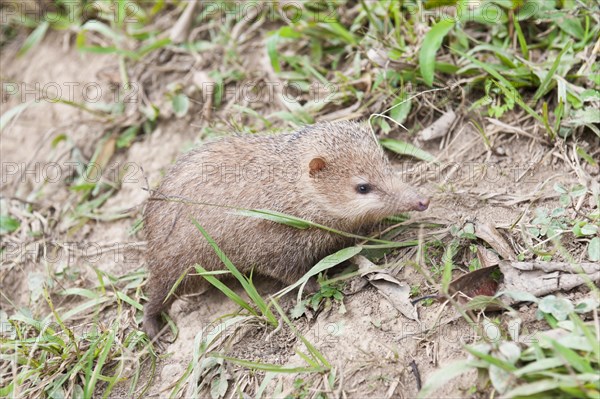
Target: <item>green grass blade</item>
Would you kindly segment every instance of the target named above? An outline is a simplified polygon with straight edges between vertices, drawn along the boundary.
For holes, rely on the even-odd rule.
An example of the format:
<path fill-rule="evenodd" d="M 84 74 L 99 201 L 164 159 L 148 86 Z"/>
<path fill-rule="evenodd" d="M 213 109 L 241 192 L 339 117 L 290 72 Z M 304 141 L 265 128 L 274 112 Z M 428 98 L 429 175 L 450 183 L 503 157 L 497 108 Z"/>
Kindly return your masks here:
<path fill-rule="evenodd" d="M 228 287 L 223 282 L 209 274 L 203 267 L 199 265 L 195 265 L 197 272 L 203 276 L 207 281 L 218 289 L 234 302 L 243 308 L 256 315 L 256 311 L 242 298 L 236 293 Z"/>
<path fill-rule="evenodd" d="M 101 298 L 91 300 L 83 303 L 68 311 L 63 314 L 62 319 L 67 320 L 84 311 L 88 309 L 102 304 L 113 300 L 109 297 L 99 297 Z"/>
<path fill-rule="evenodd" d="M 3 113 L 0 117 L 0 132 L 8 125 L 10 121 L 16 117 L 28 107 L 34 105 L 39 104 L 39 102 L 29 101 L 30 102 L 25 102 L 18 105 L 14 107 Z"/>
<path fill-rule="evenodd" d="M 225 356 L 219 353 L 214 353 L 212 352 L 207 355 L 214 357 L 223 359 L 239 365 L 249 369 L 268 372 L 283 373 L 309 373 L 322 372 L 328 370 L 328 368 L 321 366 L 299 367 L 294 367 L 288 368 L 280 365 L 257 362 Z"/>
<path fill-rule="evenodd" d="M 233 264 L 222 250 L 218 246 L 214 240 L 194 218 L 193 222 L 196 227 L 202 234 L 214 250 L 219 258 L 236 279 L 240 282 L 245 291 L 261 311 L 271 325 L 277 325 L 277 320 L 270 310 L 266 302 L 258 293 L 254 286 Z"/>
<path fill-rule="evenodd" d="M 510 372 L 514 372 L 517 367 L 508 362 L 485 353 L 477 351 L 477 350 L 469 346 L 465 346 L 465 349 L 474 356 L 475 356 L 490 364 L 492 364 L 504 370 Z"/>
<path fill-rule="evenodd" d="M 26 53 L 32 48 L 41 42 L 45 35 L 50 25 L 48 21 L 44 21 L 39 24 L 27 38 L 17 53 L 18 58 Z"/>
<path fill-rule="evenodd" d="M 348 44 L 352 45 L 356 45 L 357 43 L 356 39 L 353 34 L 337 21 L 330 22 L 318 24 L 322 27 L 332 33 L 336 36 L 341 39 Z"/>
<path fill-rule="evenodd" d="M 555 340 L 550 340 L 551 344 L 556 351 L 570 366 L 576 370 L 581 373 L 593 373 L 595 372 L 589 361 L 584 358 L 578 354 L 573 350 L 561 344 Z"/>
<path fill-rule="evenodd" d="M 448 294 L 448 290 L 451 280 L 452 276 L 452 272 L 454 268 L 453 259 L 456 254 L 459 247 L 459 241 L 453 240 L 446 248 L 444 253 L 442 257 L 442 262 L 444 267 L 442 279 L 442 292 Z"/>
<path fill-rule="evenodd" d="M 515 29 L 521 50 L 524 59 L 529 60 L 529 51 L 528 47 L 527 42 L 523 33 L 519 22 L 517 18 L 516 17 L 513 21 Z"/>
<path fill-rule="evenodd" d="M 580 317 L 575 314 L 570 314 L 570 319 L 582 332 L 588 341 L 596 359 L 600 359 L 600 343 L 597 336 L 594 333 L 591 328 L 584 324 Z"/>
<path fill-rule="evenodd" d="M 123 292 L 119 291 L 116 291 L 116 296 L 121 300 L 127 303 L 138 310 L 143 311 L 143 305 L 142 305 L 137 301 L 136 301 Z"/>
<path fill-rule="evenodd" d="M 142 58 L 146 55 L 153 51 L 164 47 L 170 44 L 171 44 L 171 39 L 167 38 L 157 40 L 149 44 L 142 47 L 138 50 L 135 53 L 135 59 L 138 60 Z"/>
<path fill-rule="evenodd" d="M 112 345 L 116 337 L 114 330 L 109 330 L 107 334 L 109 338 L 103 344 L 103 348 L 97 360 L 96 365 L 90 378 L 88 382 L 84 388 L 85 397 L 93 397 L 94 391 L 96 384 L 109 353 L 112 348 Z"/>
<path fill-rule="evenodd" d="M 309 356 L 298 350 L 296 350 L 295 353 L 299 356 L 305 361 L 312 367 L 317 367 L 318 365 L 318 363 L 316 362 L 311 358 Z"/>
<path fill-rule="evenodd" d="M 263 395 L 263 394 L 270 383 L 277 374 L 277 373 L 270 372 L 266 372 L 266 373 L 255 395 L 256 399 L 261 399 Z"/>
<path fill-rule="evenodd" d="M 419 64 L 421 75 L 426 84 L 431 87 L 433 83 L 435 68 L 436 53 L 440 48 L 445 37 L 455 25 L 455 21 L 448 19 L 443 19 L 433 26 L 426 35 L 419 53 Z"/>
<path fill-rule="evenodd" d="M 74 295 L 81 296 L 85 297 L 89 299 L 97 299 L 99 298 L 99 294 L 93 291 L 88 289 L 78 288 L 69 288 L 59 292 L 59 295 L 67 296 Z"/>
<path fill-rule="evenodd" d="M 314 359 L 319 361 L 327 370 L 331 369 L 331 365 L 323 355 L 303 336 L 291 322 L 279 305 L 273 298 L 271 302 L 278 312 L 281 317 L 294 333 L 303 343 L 311 355 Z"/>
<path fill-rule="evenodd" d="M 267 54 L 269 57 L 272 68 L 275 73 L 281 73 L 281 68 L 279 54 L 277 49 L 277 45 L 280 39 L 280 35 L 276 32 L 270 36 L 266 39 L 266 43 Z"/>
<path fill-rule="evenodd" d="M 179 276 L 167 294 L 163 302 L 164 303 L 173 295 L 174 295 L 177 289 L 183 280 L 187 275 L 189 271 L 189 269 L 187 269 Z"/>
<path fill-rule="evenodd" d="M 553 357 L 549 358 L 544 358 L 528 364 L 514 372 L 515 376 L 519 377 L 532 374 L 538 372 L 556 368 L 564 365 L 564 362 L 560 359 Z"/>
<path fill-rule="evenodd" d="M 549 71 L 546 74 L 543 80 L 540 84 L 534 95 L 533 100 L 536 103 L 549 89 L 550 84 L 555 75 L 555 73 L 559 66 L 562 58 L 565 53 L 569 50 L 571 46 L 571 42 L 569 42 L 561 51 L 558 55 Z"/>
<path fill-rule="evenodd" d="M 300 286 L 304 287 L 307 281 L 312 277 L 317 275 L 322 272 L 351 258 L 359 253 L 363 249 L 360 247 L 355 246 L 351 247 L 348 247 L 341 250 L 324 258 L 315 265 L 295 283 L 285 288 L 274 295 L 274 297 L 279 298 Z M 298 294 L 301 298 L 302 287 Z"/>
<path fill-rule="evenodd" d="M 300 229 L 306 229 L 312 226 L 311 224 L 299 218 L 273 211 L 258 209 L 254 210 L 240 210 L 236 211 L 236 214 L 268 220 L 278 223 L 286 225 L 292 227 Z"/>
<path fill-rule="evenodd" d="M 544 379 L 526 384 L 520 385 L 515 388 L 504 394 L 504 397 L 510 398 L 521 397 L 528 397 L 543 398 L 548 396 L 539 395 L 535 395 L 537 394 L 549 391 L 553 391 L 561 385 L 560 381 L 555 381 L 548 379 Z"/>

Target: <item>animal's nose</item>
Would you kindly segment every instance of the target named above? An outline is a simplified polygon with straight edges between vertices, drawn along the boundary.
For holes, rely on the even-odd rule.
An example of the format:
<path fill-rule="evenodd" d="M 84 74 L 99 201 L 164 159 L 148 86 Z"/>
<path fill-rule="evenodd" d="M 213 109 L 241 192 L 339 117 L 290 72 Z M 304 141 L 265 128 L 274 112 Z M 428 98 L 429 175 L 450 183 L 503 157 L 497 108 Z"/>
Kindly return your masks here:
<path fill-rule="evenodd" d="M 424 198 L 423 198 L 418 201 L 417 208 L 418 211 L 423 211 L 427 209 L 429 205 L 430 201 L 431 200 L 427 197 L 426 197 Z"/>

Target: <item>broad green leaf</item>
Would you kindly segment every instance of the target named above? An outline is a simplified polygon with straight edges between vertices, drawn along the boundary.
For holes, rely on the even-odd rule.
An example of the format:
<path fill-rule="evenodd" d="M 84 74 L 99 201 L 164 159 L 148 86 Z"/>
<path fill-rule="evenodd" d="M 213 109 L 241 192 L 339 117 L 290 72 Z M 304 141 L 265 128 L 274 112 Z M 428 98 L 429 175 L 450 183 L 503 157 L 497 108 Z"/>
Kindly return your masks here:
<path fill-rule="evenodd" d="M 572 196 L 576 198 L 583 196 L 587 192 L 587 188 L 583 185 L 579 184 L 577 184 L 570 191 Z"/>
<path fill-rule="evenodd" d="M 584 30 L 579 19 L 569 16 L 566 13 L 563 18 L 557 23 L 558 27 L 565 32 L 575 38 L 579 40 L 583 40 L 585 35 Z"/>
<path fill-rule="evenodd" d="M 581 228 L 581 234 L 587 236 L 596 234 L 598 231 L 598 226 L 590 223 L 585 223 Z"/>
<path fill-rule="evenodd" d="M 408 155 L 427 162 L 436 162 L 435 157 L 429 153 L 411 144 L 401 141 L 393 139 L 381 139 L 380 142 L 382 146 L 396 153 L 403 155 Z"/>
<path fill-rule="evenodd" d="M 584 102 L 596 101 L 600 101 L 600 91 L 591 89 L 587 89 L 580 93 L 581 100 Z"/>
<path fill-rule="evenodd" d="M 211 381 L 211 385 L 210 394 L 213 399 L 217 399 L 225 396 L 227 391 L 228 385 L 227 379 L 225 375 L 221 374 L 221 375 L 215 378 Z"/>
<path fill-rule="evenodd" d="M 7 215 L 0 215 L 0 235 L 1 235 L 13 232 L 17 230 L 20 226 L 20 222 L 18 220 L 11 217 Z"/>
<path fill-rule="evenodd" d="M 562 184 L 557 182 L 558 183 L 555 183 L 553 187 L 554 191 L 555 191 L 560 194 L 567 194 L 568 192 L 568 190 Z"/>
<path fill-rule="evenodd" d="M 172 101 L 172 107 L 174 112 L 176 116 L 180 118 L 186 115 L 188 111 L 189 107 L 189 99 L 184 93 L 180 93 L 173 96 Z"/>
<path fill-rule="evenodd" d="M 420 71 L 424 81 L 428 86 L 432 86 L 434 77 L 436 53 L 440 48 L 444 38 L 454 26 L 455 22 L 449 19 L 443 19 L 433 26 L 429 32 L 425 36 L 419 55 L 419 59 Z"/>
<path fill-rule="evenodd" d="M 600 123 L 600 113 L 597 108 L 593 107 L 594 106 L 590 106 L 582 109 L 576 110 L 569 119 L 568 123 L 573 126 L 580 126 L 588 124 L 596 124 Z"/>
<path fill-rule="evenodd" d="M 600 304 L 597 299 L 591 298 L 586 298 L 579 302 L 575 307 L 575 312 L 580 314 L 584 314 L 593 310 L 597 308 Z"/>
<path fill-rule="evenodd" d="M 405 95 L 401 95 L 396 98 L 391 109 L 390 108 L 389 114 L 392 119 L 401 124 L 405 121 L 410 112 L 412 104 L 411 100 Z"/>
<path fill-rule="evenodd" d="M 512 379 L 512 374 L 509 372 L 501 368 L 494 365 L 489 365 L 489 377 L 492 384 L 494 388 L 497 392 L 501 394 L 505 393 L 508 389 L 510 385 L 509 385 Z"/>
<path fill-rule="evenodd" d="M 306 273 L 295 283 L 287 287 L 275 294 L 275 297 L 280 297 L 300 286 L 302 286 L 298 293 L 298 301 L 300 301 L 302 289 L 311 276 L 315 276 L 322 272 L 347 260 L 358 254 L 363 249 L 360 247 L 354 246 L 345 248 L 337 252 L 322 259 Z"/>
<path fill-rule="evenodd" d="M 120 149 L 129 147 L 132 143 L 140 129 L 140 125 L 134 125 L 129 127 L 121 133 L 116 142 L 116 147 Z"/>
<path fill-rule="evenodd" d="M 569 313 L 573 312 L 574 308 L 572 302 L 565 298 L 560 298 L 553 295 L 549 295 L 541 299 L 538 305 L 540 311 L 544 313 L 551 314 L 559 321 L 567 319 Z"/>

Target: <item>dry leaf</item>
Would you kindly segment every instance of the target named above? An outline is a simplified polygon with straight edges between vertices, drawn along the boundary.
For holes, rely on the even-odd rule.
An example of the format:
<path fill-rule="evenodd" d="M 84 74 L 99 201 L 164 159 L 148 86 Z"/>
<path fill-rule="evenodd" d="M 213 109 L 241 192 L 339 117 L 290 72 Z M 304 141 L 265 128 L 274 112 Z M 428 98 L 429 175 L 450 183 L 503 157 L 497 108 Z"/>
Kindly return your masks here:
<path fill-rule="evenodd" d="M 491 267 L 481 268 L 468 273 L 451 282 L 448 290 L 451 295 L 457 292 L 461 292 L 469 298 L 473 298 L 477 296 L 493 296 L 496 294 L 499 283 L 493 278 L 492 274 L 499 269 L 496 265 Z"/>
<path fill-rule="evenodd" d="M 429 126 L 422 130 L 416 135 L 419 140 L 426 141 L 433 140 L 444 136 L 448 133 L 456 118 L 456 114 L 452 111 L 448 111 L 439 118 Z"/>
<path fill-rule="evenodd" d="M 383 296 L 398 310 L 407 318 L 418 321 L 418 314 L 415 306 L 411 303 L 410 296 L 410 286 L 404 282 L 399 281 L 386 270 L 382 270 L 381 268 L 374 264 L 362 255 L 358 255 L 351 259 L 358 266 L 362 276 L 367 278 L 372 285 L 376 287 Z"/>
<path fill-rule="evenodd" d="M 500 261 L 500 269 L 504 276 L 503 289 L 509 291 L 522 291 L 527 292 L 537 297 L 542 296 L 558 291 L 568 291 L 585 283 L 590 280 L 597 283 L 600 281 L 600 265 L 593 263 L 582 263 L 574 266 L 565 262 L 542 262 L 538 261 L 526 262 L 522 262 Z M 587 278 L 578 274 L 584 272 L 587 276 Z"/>
<path fill-rule="evenodd" d="M 186 8 L 172 28 L 169 36 L 171 40 L 174 44 L 178 44 L 187 41 L 190 31 L 192 23 L 197 2 L 196 0 L 190 0 L 186 7 Z"/>
<path fill-rule="evenodd" d="M 483 268 L 491 267 L 492 266 L 496 266 L 499 264 L 500 260 L 499 256 L 494 252 L 480 245 L 477 245 L 477 256 L 479 261 Z"/>
<path fill-rule="evenodd" d="M 194 72 L 192 80 L 195 86 L 201 90 L 203 101 L 203 105 L 202 114 L 205 119 L 210 119 L 211 117 L 214 93 L 216 88 L 216 82 L 204 71 L 201 70 Z"/>
<path fill-rule="evenodd" d="M 475 225 L 475 235 L 480 239 L 486 242 L 499 254 L 501 258 L 509 260 L 515 260 L 516 258 L 514 252 L 511 247 L 501 234 L 500 234 L 496 228 L 488 223 L 477 222 Z"/>

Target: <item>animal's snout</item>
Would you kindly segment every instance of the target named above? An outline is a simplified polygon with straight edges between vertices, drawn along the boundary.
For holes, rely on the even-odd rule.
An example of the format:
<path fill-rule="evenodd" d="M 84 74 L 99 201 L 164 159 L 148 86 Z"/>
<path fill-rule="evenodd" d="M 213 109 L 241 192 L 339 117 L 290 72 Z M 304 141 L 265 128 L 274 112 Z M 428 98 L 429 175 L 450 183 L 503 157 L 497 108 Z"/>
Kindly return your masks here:
<path fill-rule="evenodd" d="M 416 210 L 420 211 L 424 211 L 427 209 L 428 209 L 430 202 L 430 198 L 426 197 L 425 197 L 418 200 L 416 208 L 418 208 Z"/>

